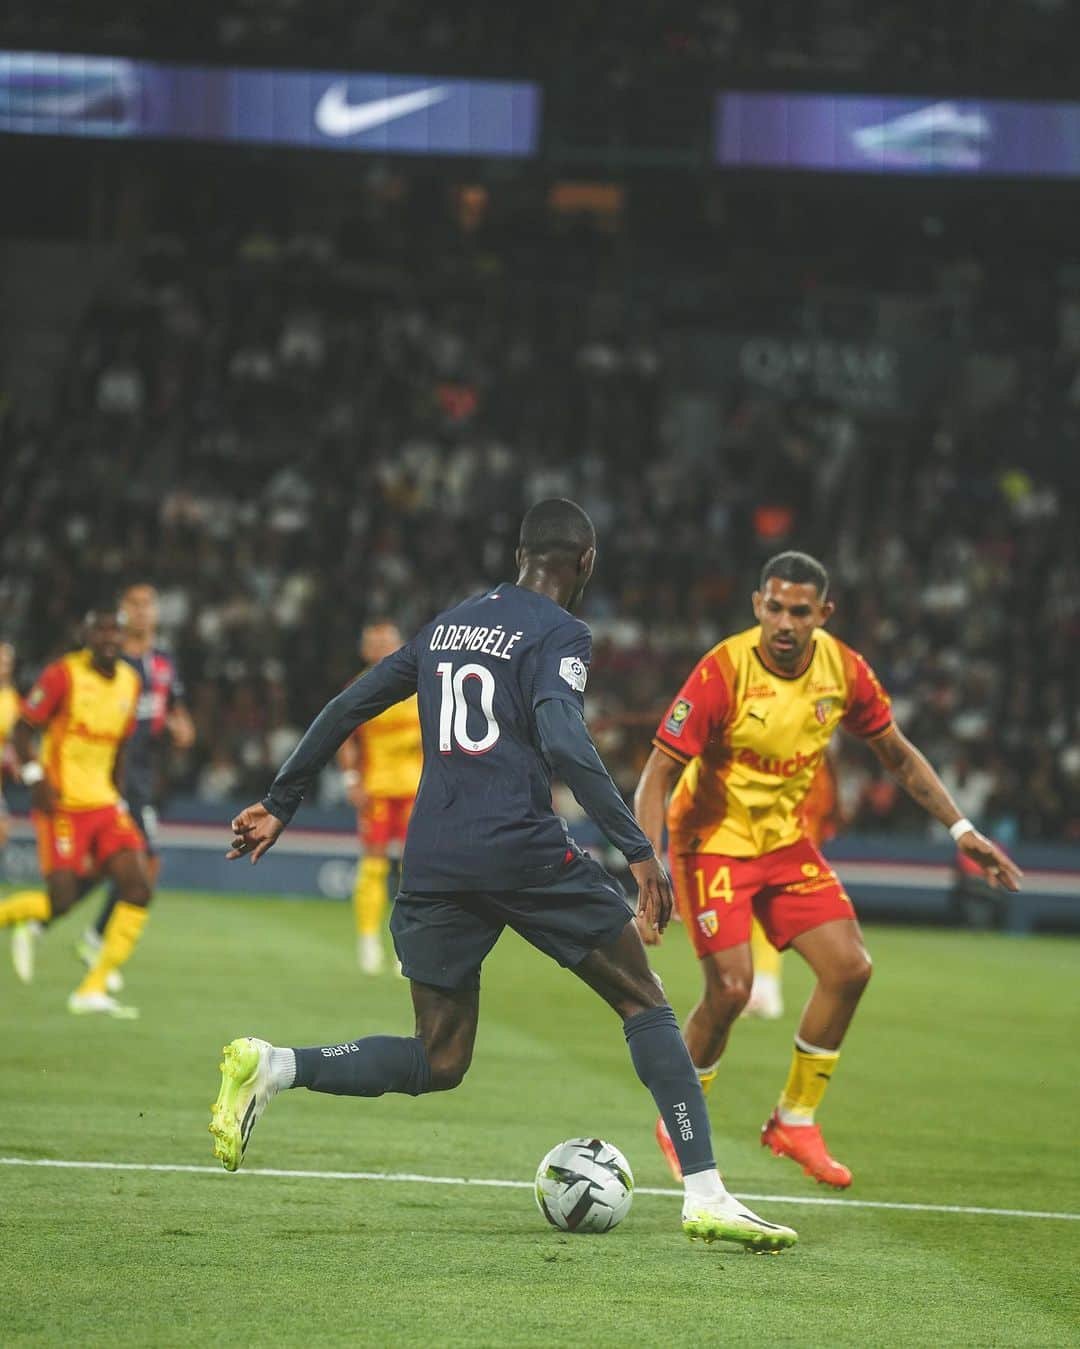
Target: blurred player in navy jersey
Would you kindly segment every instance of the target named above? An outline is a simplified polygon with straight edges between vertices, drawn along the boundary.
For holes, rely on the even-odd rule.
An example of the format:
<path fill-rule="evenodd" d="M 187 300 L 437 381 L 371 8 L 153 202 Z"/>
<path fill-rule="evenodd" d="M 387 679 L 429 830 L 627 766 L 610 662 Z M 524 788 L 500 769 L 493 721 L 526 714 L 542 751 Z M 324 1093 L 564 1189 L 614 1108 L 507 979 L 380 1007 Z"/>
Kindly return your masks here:
<path fill-rule="evenodd" d="M 599 759 L 583 719 L 592 634 L 573 614 L 594 569 L 597 539 L 589 517 L 571 501 L 549 499 L 531 508 L 521 525 L 517 584 L 504 582 L 441 614 L 327 705 L 279 773 L 266 798 L 235 817 L 230 857 L 257 860 L 274 844 L 317 776 L 353 729 L 417 694 L 425 763 L 409 827 L 391 929 L 403 972 L 410 980 L 416 1023 L 413 1036 L 370 1035 L 328 1046 L 291 1049 L 246 1036 L 225 1046 L 221 1085 L 210 1123 L 217 1155 L 229 1171 L 238 1169 L 260 1113 L 278 1092 L 294 1088 L 367 1098 L 393 1092 L 415 1095 L 458 1087 L 470 1065 L 478 1021 L 481 965 L 507 926 L 583 980 L 619 1015 L 634 1068 L 667 1122 L 684 1178 L 683 1231 L 692 1239 L 729 1240 L 752 1249 L 780 1250 L 796 1242 L 795 1232 L 759 1218 L 726 1191 L 715 1165 L 704 1097 L 674 1016 L 648 963 L 631 908 L 617 883 L 575 844 L 551 806 L 551 775 L 557 773 L 613 846 L 624 854 L 638 887 L 638 919 L 647 930 L 660 931 L 669 920 L 673 901 L 668 877 Z M 238 954 L 245 980 L 252 973 Z"/>
<path fill-rule="evenodd" d="M 128 743 L 126 755 L 125 796 L 129 811 L 145 842 L 148 877 L 152 888 L 156 888 L 160 870 L 160 858 L 157 851 L 157 785 L 161 769 L 161 756 L 167 741 L 180 750 L 191 748 L 195 738 L 193 722 L 184 701 L 184 688 L 172 656 L 157 646 L 158 596 L 154 586 L 143 581 L 128 586 L 121 594 L 118 608 L 125 626 L 121 659 L 134 669 L 140 680 L 136 727 Z M 116 887 L 112 884 L 95 925 L 86 929 L 78 944 L 78 954 L 89 967 L 98 959 L 106 927 L 117 901 Z M 120 990 L 120 977 L 117 971 L 111 981 L 110 993 Z"/>

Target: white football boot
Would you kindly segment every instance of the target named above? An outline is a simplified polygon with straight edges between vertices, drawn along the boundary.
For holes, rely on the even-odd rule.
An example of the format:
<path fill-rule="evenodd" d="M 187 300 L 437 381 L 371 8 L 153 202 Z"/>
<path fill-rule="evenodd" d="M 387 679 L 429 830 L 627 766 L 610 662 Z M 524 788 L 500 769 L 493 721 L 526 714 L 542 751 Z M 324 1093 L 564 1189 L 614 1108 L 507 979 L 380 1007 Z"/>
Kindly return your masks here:
<path fill-rule="evenodd" d="M 28 984 L 33 980 L 35 968 L 36 945 L 43 929 L 42 924 L 35 920 L 26 920 L 13 924 L 11 938 L 11 955 L 15 973 L 21 982 Z"/>
<path fill-rule="evenodd" d="M 110 993 L 100 992 L 80 993 L 76 991 L 69 996 L 67 1006 L 70 1013 L 77 1015 L 88 1015 L 97 1014 L 106 1015 L 116 1019 L 133 1020 L 138 1018 L 139 1012 L 137 1008 L 119 1003 Z"/>

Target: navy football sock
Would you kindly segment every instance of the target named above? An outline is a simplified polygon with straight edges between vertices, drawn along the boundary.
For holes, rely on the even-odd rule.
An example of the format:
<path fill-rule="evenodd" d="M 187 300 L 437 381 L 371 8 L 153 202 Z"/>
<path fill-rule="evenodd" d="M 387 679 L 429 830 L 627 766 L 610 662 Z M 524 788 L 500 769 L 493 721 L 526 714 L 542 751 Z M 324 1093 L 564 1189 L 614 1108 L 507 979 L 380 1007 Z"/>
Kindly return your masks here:
<path fill-rule="evenodd" d="M 624 1030 L 633 1063 L 639 1077 L 652 1095 L 674 1145 L 684 1177 L 715 1168 L 709 1121 L 703 1093 L 671 1007 L 666 1004 L 635 1014 L 624 1021 Z"/>
<path fill-rule="evenodd" d="M 294 1086 L 331 1094 L 374 1097 L 393 1092 L 416 1096 L 428 1091 L 430 1083 L 430 1068 L 421 1039 L 409 1037 L 371 1036 L 330 1046 L 295 1049 L 296 1071 Z"/>

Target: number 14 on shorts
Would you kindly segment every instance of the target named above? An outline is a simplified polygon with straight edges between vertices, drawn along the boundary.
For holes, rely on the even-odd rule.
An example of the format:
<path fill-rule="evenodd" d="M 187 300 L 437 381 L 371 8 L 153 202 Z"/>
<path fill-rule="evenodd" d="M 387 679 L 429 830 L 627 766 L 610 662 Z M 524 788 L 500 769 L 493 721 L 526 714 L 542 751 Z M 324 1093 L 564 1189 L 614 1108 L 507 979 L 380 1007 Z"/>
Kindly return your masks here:
<path fill-rule="evenodd" d="M 698 867 L 693 872 L 698 908 L 705 909 L 709 901 L 721 900 L 726 904 L 732 904 L 734 897 L 734 891 L 731 882 L 730 865 L 721 865 L 711 869 L 712 875 L 708 875 L 705 867 Z"/>

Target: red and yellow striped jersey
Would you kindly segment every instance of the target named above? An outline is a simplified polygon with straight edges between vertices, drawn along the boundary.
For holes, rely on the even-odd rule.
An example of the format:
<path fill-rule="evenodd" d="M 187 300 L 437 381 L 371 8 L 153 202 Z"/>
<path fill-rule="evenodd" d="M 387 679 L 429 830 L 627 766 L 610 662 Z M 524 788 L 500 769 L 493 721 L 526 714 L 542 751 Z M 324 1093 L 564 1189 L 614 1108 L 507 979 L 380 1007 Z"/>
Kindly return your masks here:
<path fill-rule="evenodd" d="M 134 730 L 140 679 L 131 666 L 119 660 L 111 678 L 93 667 L 91 652 L 85 649 L 68 655 L 47 666 L 23 702 L 19 714 L 32 725 L 45 727 L 41 761 L 58 800 L 60 810 L 84 810 L 113 805 L 120 797 L 112 778 L 119 746 Z"/>
<path fill-rule="evenodd" d="M 761 631 L 758 626 L 720 642 L 700 661 L 669 708 L 656 733 L 654 744 L 685 766 L 668 807 L 668 829 L 673 851 L 755 857 L 789 845 L 803 836 L 804 826 L 800 809 L 838 725 L 867 740 L 887 732 L 893 724 L 889 699 L 864 659 L 825 630 L 817 630 L 808 666 L 798 675 L 787 676 L 766 665 L 759 651 Z"/>

